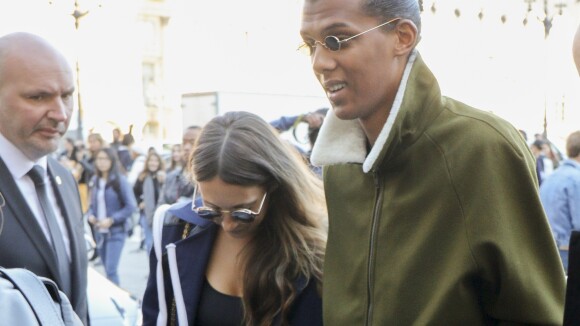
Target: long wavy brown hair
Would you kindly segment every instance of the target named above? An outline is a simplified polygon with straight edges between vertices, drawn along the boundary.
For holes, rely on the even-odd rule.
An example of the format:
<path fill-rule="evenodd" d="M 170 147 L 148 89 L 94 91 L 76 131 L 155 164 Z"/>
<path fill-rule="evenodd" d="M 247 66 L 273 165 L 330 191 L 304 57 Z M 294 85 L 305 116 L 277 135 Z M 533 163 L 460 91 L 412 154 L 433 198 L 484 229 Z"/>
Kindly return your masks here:
<path fill-rule="evenodd" d="M 203 129 L 192 156 L 192 172 L 197 182 L 208 181 L 217 177 L 230 184 L 245 186 L 263 186 L 268 190 L 269 196 L 268 210 L 254 237 L 241 253 L 244 264 L 243 291 L 244 325 L 271 325 L 278 314 L 283 326 L 288 324 L 288 315 L 296 295 L 294 284 L 300 277 L 321 284 L 326 235 L 327 216 L 322 183 L 309 169 L 296 150 L 289 144 L 279 138 L 270 125 L 256 115 L 245 112 L 229 112 L 210 121 Z"/>

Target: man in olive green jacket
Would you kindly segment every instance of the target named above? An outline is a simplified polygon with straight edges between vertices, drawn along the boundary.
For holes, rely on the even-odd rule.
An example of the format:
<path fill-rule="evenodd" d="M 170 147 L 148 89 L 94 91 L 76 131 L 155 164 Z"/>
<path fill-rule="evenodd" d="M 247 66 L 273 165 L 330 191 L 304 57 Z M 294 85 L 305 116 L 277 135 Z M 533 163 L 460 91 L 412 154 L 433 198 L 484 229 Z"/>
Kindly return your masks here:
<path fill-rule="evenodd" d="M 303 47 L 311 56 L 313 69 L 333 106 L 322 127 L 312 155 L 314 164 L 325 165 L 324 178 L 329 217 L 329 235 L 324 269 L 323 292 L 324 321 L 326 325 L 415 325 L 562 324 L 565 286 L 564 272 L 539 198 L 534 159 L 518 131 L 504 120 L 441 95 L 437 81 L 415 49 L 420 29 L 419 9 L 416 0 L 374 0 L 375 7 L 366 7 L 367 0 L 305 0 L 301 31 Z"/>

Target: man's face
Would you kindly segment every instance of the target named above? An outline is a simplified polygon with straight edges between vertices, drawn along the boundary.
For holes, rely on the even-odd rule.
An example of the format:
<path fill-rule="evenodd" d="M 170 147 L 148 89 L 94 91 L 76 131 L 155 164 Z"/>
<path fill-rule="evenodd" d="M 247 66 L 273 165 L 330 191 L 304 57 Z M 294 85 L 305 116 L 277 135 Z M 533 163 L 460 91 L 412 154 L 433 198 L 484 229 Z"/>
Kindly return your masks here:
<path fill-rule="evenodd" d="M 371 119 L 379 112 L 389 112 L 400 81 L 402 69 L 398 64 L 393 49 L 396 34 L 378 29 L 362 35 L 342 44 L 340 51 L 332 52 L 319 45 L 313 53 L 311 58 L 313 71 L 326 93 L 333 107 L 335 114 L 342 119 Z M 329 35 L 335 36 L 342 40 L 374 27 L 385 22 L 377 18 L 369 16 L 361 10 L 362 0 L 318 0 L 314 1 L 306 0 L 303 10 L 301 33 L 303 40 L 308 44 L 312 44 L 316 41 L 322 41 Z"/>
<path fill-rule="evenodd" d="M 197 130 L 189 130 L 189 129 L 183 134 L 182 143 L 182 151 L 183 155 L 182 159 L 186 164 L 189 160 L 190 155 L 193 149 L 195 142 L 200 134 L 200 130 L 196 129 Z"/>
<path fill-rule="evenodd" d="M 17 147 L 31 160 L 36 160 L 56 150 L 61 138 L 68 128 L 73 108 L 73 100 L 74 84 L 71 70 L 61 57 L 42 52 L 38 53 L 25 52 L 19 53 L 13 53 L 6 56 L 0 72 L 0 132 L 12 143 Z"/>

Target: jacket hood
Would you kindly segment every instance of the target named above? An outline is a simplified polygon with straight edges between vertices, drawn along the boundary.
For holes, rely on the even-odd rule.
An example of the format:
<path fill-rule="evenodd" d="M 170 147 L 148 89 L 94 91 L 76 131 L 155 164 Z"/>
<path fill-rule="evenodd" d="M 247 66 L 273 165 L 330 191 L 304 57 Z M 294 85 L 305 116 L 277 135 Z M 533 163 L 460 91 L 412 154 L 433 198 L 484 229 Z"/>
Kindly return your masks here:
<path fill-rule="evenodd" d="M 365 173 L 379 169 L 381 164 L 387 161 L 409 146 L 420 136 L 430 123 L 442 111 L 440 89 L 434 76 L 425 64 L 416 49 L 411 54 L 406 66 L 389 115 L 375 143 L 368 153 L 366 149 L 366 136 L 358 120 L 340 120 L 331 109 L 327 115 L 322 126 L 317 140 L 312 151 L 311 161 L 315 166 L 351 163 L 361 164 Z"/>

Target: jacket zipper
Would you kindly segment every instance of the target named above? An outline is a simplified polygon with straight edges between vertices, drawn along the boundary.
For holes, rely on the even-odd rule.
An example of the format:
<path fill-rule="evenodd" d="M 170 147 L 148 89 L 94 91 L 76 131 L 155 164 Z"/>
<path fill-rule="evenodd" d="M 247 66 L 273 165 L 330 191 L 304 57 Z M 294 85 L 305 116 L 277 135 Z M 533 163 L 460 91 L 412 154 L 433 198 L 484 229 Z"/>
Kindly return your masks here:
<path fill-rule="evenodd" d="M 365 325 L 371 325 L 373 310 L 373 297 L 372 297 L 374 281 L 374 272 L 375 248 L 376 236 L 380 212 L 380 208 L 382 205 L 383 189 L 379 181 L 379 177 L 378 172 L 374 172 L 374 179 L 377 196 L 374 207 L 372 219 L 372 223 L 370 239 L 369 246 L 370 248 L 367 269 L 368 267 L 367 284 L 367 303 L 368 301 L 367 315 Z"/>

